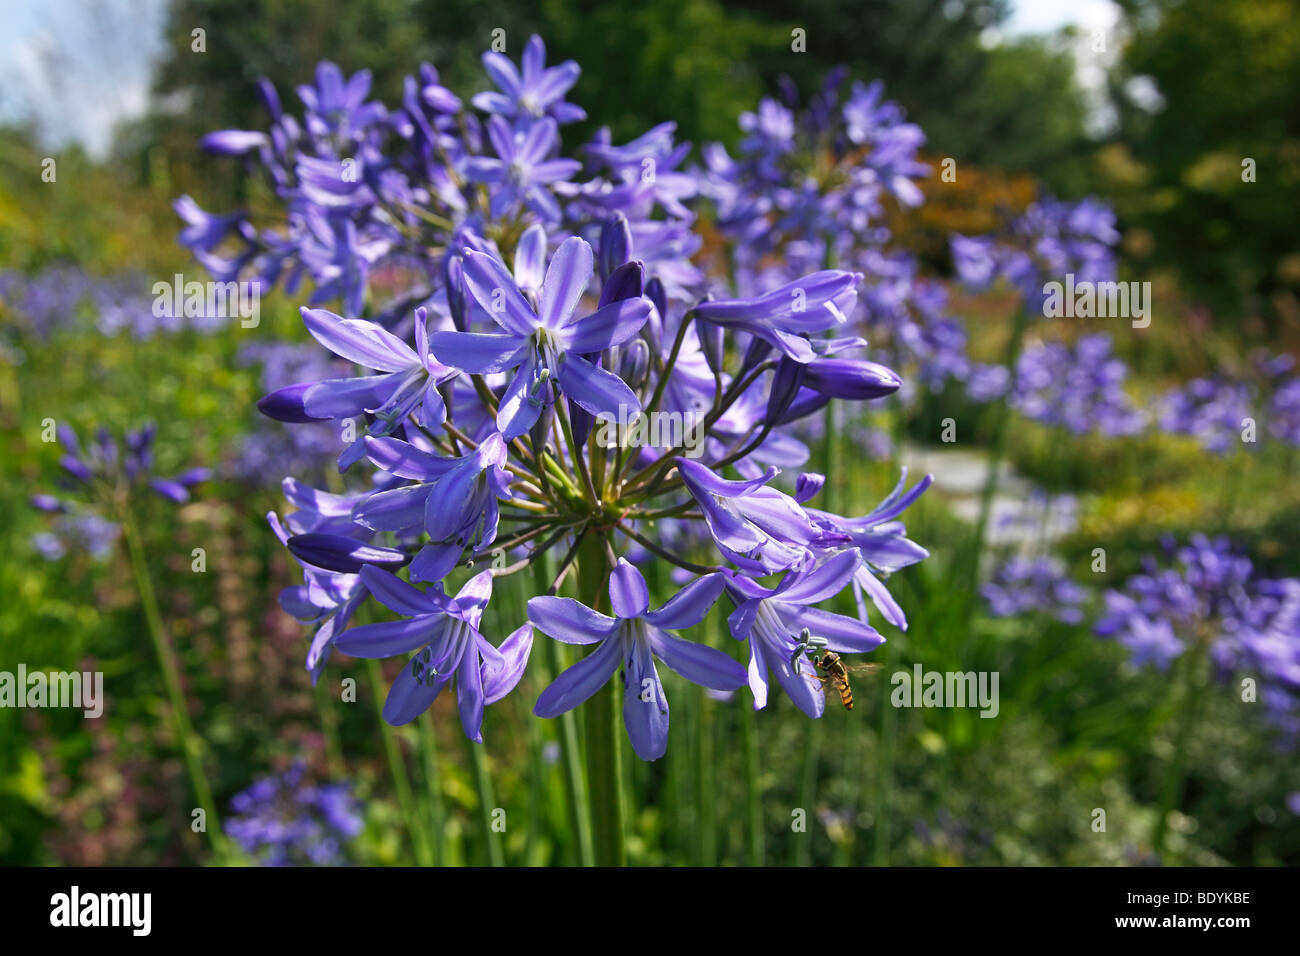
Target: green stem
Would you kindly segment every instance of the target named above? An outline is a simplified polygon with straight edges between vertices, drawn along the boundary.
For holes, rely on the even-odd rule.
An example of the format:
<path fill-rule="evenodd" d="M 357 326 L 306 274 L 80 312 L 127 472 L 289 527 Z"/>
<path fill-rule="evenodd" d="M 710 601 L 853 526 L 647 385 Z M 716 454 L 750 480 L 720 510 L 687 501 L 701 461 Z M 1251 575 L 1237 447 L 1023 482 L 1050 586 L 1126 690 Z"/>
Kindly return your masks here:
<path fill-rule="evenodd" d="M 1198 716 L 1199 702 L 1204 683 L 1202 679 L 1208 642 L 1200 636 L 1187 653 L 1181 669 L 1182 678 L 1180 691 L 1182 696 L 1178 713 L 1174 752 L 1166 768 L 1152 838 L 1153 851 L 1157 854 L 1163 854 L 1168 830 L 1168 819 L 1172 811 L 1180 805 L 1185 785 L 1188 744 Z"/>
<path fill-rule="evenodd" d="M 592 847 L 589 801 L 582 763 L 582 756 L 576 716 L 571 710 L 556 718 L 559 728 L 560 762 L 564 780 L 567 808 L 579 866 L 593 866 L 594 859 Z M 550 554 L 544 554 L 533 567 L 537 594 L 545 593 L 555 575 L 555 562 Z M 546 665 L 551 675 L 557 675 L 565 669 L 562 643 L 552 640 L 544 640 Z"/>
<path fill-rule="evenodd" d="M 335 779 L 343 779 L 347 777 L 347 772 L 339 735 L 337 713 L 332 707 L 330 696 L 325 684 L 317 683 L 312 690 L 320 717 L 327 763 L 331 776 Z"/>
<path fill-rule="evenodd" d="M 391 775 L 399 806 L 415 853 L 417 864 L 421 866 L 430 866 L 432 862 L 425 831 L 414 808 L 413 794 L 407 769 L 395 730 L 382 718 L 383 700 L 386 695 L 381 667 L 377 660 L 370 659 L 365 662 Z"/>
<path fill-rule="evenodd" d="M 715 778 L 715 765 L 714 744 L 716 729 L 712 702 L 703 688 L 696 688 L 696 698 L 697 720 L 695 726 L 697 738 L 695 752 L 697 762 L 696 779 L 698 790 L 695 796 L 698 810 L 699 830 L 697 837 L 698 864 L 707 868 L 717 864 L 717 835 L 716 804 L 718 796 Z"/>
<path fill-rule="evenodd" d="M 751 706 L 743 702 L 739 705 L 746 790 L 747 848 L 749 864 L 753 866 L 763 866 L 765 853 L 762 808 L 762 800 L 757 737 L 757 715 Z"/>
<path fill-rule="evenodd" d="M 816 796 L 817 768 L 821 746 L 822 728 L 820 719 L 810 719 L 806 723 L 799 792 L 799 806 L 805 813 L 805 831 L 801 834 L 795 834 L 798 838 L 795 843 L 794 864 L 798 866 L 807 866 L 811 864 L 812 821 Z"/>
<path fill-rule="evenodd" d="M 600 866 L 622 866 L 627 862 L 623 828 L 624 809 L 621 782 L 621 753 L 618 722 L 618 689 L 612 679 L 586 703 L 585 712 L 588 784 L 590 789 L 594 863 Z M 578 600 L 596 610 L 601 603 L 609 570 L 600 537 L 590 534 L 581 544 L 578 557 Z"/>
<path fill-rule="evenodd" d="M 878 769 L 876 810 L 875 815 L 872 865 L 888 866 L 889 858 L 890 824 L 893 780 L 893 769 L 896 735 L 897 713 L 887 696 L 882 696 L 879 702 L 882 709 L 879 729 L 880 751 Z M 881 647 L 878 658 L 883 667 L 887 664 L 890 644 L 886 643 Z"/>
<path fill-rule="evenodd" d="M 493 815 L 495 808 L 495 797 L 482 745 L 466 738 L 466 745 L 478 799 L 480 823 L 489 866 L 498 867 L 505 865 L 500 836 L 493 828 Z"/>
<path fill-rule="evenodd" d="M 1022 305 L 1016 312 L 1004 362 L 1010 375 L 1008 391 L 995 406 L 987 475 L 981 496 L 980 508 L 967 557 L 968 582 L 967 593 L 967 623 L 976 603 L 973 597 L 978 585 L 979 561 L 983 548 L 993 502 L 1000 477 L 1000 469 L 1005 450 L 1006 425 L 1010 417 L 1010 399 L 1015 386 L 1016 370 L 1028 321 L 1028 312 Z"/>
<path fill-rule="evenodd" d="M 426 710 L 420 719 L 419 734 L 425 777 L 425 815 L 430 831 L 431 854 L 434 866 L 442 866 L 444 858 L 445 817 L 438 763 L 437 740 L 431 711 Z"/>
<path fill-rule="evenodd" d="M 187 707 L 182 693 L 179 666 L 164 625 L 150 577 L 143 547 L 133 515 L 124 508 L 123 523 L 138 592 L 168 696 L 177 737 L 181 746 L 195 796 L 205 815 L 206 832 L 213 852 L 219 861 L 224 859 L 226 849 L 218 812 L 201 758 L 199 741 L 191 724 Z"/>

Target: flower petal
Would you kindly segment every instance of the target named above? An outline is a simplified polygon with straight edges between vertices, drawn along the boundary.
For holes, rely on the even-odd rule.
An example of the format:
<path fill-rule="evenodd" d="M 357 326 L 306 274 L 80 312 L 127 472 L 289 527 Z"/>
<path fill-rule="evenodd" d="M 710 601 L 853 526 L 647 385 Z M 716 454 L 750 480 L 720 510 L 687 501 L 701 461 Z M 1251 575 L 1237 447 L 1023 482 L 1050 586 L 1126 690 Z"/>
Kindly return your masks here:
<path fill-rule="evenodd" d="M 645 324 L 653 306 L 648 298 L 640 297 L 615 301 L 599 309 L 590 315 L 572 322 L 561 331 L 561 343 L 565 350 L 586 354 L 601 351 L 612 346 L 622 344 L 635 336 Z"/>
<path fill-rule="evenodd" d="M 401 371 L 420 364 L 419 358 L 411 347 L 402 340 L 374 322 L 346 319 L 322 309 L 312 309 L 304 307 L 301 312 L 304 323 L 312 336 L 329 350 L 342 357 L 364 367 L 386 372 Z"/>
<path fill-rule="evenodd" d="M 625 727 L 637 756 L 646 761 L 656 760 L 666 752 L 669 724 L 669 710 L 664 690 L 648 646 L 644 641 L 637 641 L 625 662 L 626 680 L 623 709 Z"/>
<path fill-rule="evenodd" d="M 478 655 L 475 648 L 470 648 L 463 655 L 457 671 L 457 687 L 458 709 L 463 729 L 468 738 L 477 743 L 482 743 L 482 723 L 485 706 L 485 697 Z"/>
<path fill-rule="evenodd" d="M 613 676 L 622 661 L 621 647 L 623 642 L 616 636 L 603 642 L 596 650 L 560 674 L 553 683 L 542 692 L 534 708 L 534 715 L 541 717 L 553 717 L 572 709 L 587 700 Z"/>
<path fill-rule="evenodd" d="M 504 371 L 519 365 L 522 360 L 525 341 L 517 335 L 444 331 L 434 333 L 430 338 L 430 347 L 433 355 L 441 363 L 471 374 L 487 374 Z"/>
<path fill-rule="evenodd" d="M 683 588 L 662 607 L 654 611 L 644 614 L 646 620 L 657 627 L 674 630 L 692 627 L 704 619 L 724 589 L 725 579 L 720 572 L 699 577 Z"/>
<path fill-rule="evenodd" d="M 616 416 L 618 421 L 630 421 L 641 409 L 638 398 L 620 377 L 570 353 L 560 365 L 558 375 L 561 388 L 566 396 L 592 414 L 597 416 L 604 412 Z"/>
<path fill-rule="evenodd" d="M 528 337 L 538 325 L 538 317 L 518 289 L 513 278 L 500 261 L 488 254 L 466 248 L 462 268 L 466 288 L 482 308 L 503 328 L 514 335 Z"/>
<path fill-rule="evenodd" d="M 419 527 L 422 523 L 427 502 L 435 485 L 431 483 L 420 483 L 378 492 L 358 503 L 353 509 L 352 518 L 358 524 L 375 531 L 403 531 Z"/>
<path fill-rule="evenodd" d="M 523 233 L 517 244 L 514 259 L 514 278 L 518 287 L 522 289 L 540 290 L 545 274 L 545 257 L 547 249 L 547 239 L 545 229 L 539 224 L 534 224 Z"/>
<path fill-rule="evenodd" d="M 595 611 L 573 599 L 550 596 L 539 596 L 529 599 L 527 608 L 529 621 L 546 635 L 563 643 L 585 645 L 596 643 L 609 637 L 618 625 L 617 620 Z"/>
<path fill-rule="evenodd" d="M 533 644 L 533 629 L 526 623 L 510 634 L 499 648 L 501 663 L 483 661 L 483 684 L 486 704 L 492 704 L 503 698 L 517 685 L 525 670 Z"/>
<path fill-rule="evenodd" d="M 624 558 L 620 558 L 616 567 L 610 575 L 608 587 L 612 610 L 618 618 L 628 619 L 639 618 L 648 611 L 649 597 L 647 585 L 641 573 L 629 562 Z"/>
<path fill-rule="evenodd" d="M 440 608 L 432 596 L 404 581 L 387 571 L 373 566 L 366 566 L 361 569 L 360 576 L 372 595 L 384 606 L 407 617 L 425 615 Z"/>
<path fill-rule="evenodd" d="M 385 472 L 403 478 L 419 481 L 431 481 L 444 475 L 457 464 L 457 460 L 442 458 L 422 450 L 407 442 L 389 437 L 364 436 L 364 440 L 368 459 Z"/>
<path fill-rule="evenodd" d="M 339 419 L 356 417 L 368 410 L 384 406 L 406 377 L 402 372 L 377 375 L 325 380 L 308 384 L 302 394 L 302 404 L 309 419 Z"/>
<path fill-rule="evenodd" d="M 334 646 L 342 652 L 355 657 L 371 659 L 382 659 L 406 653 L 434 642 L 449 626 L 448 618 L 441 614 L 426 613 L 420 616 L 398 621 L 384 622 L 353 627 L 336 638 Z"/>
<path fill-rule="evenodd" d="M 356 539 L 338 535 L 322 533 L 307 533 L 290 537 L 286 543 L 290 551 L 300 560 L 315 567 L 345 573 L 358 573 L 367 563 L 387 568 L 402 567 L 411 559 L 406 553 L 399 550 L 370 545 Z"/>
<path fill-rule="evenodd" d="M 884 637 L 872 627 L 854 618 L 826 611 L 819 608 L 791 606 L 782 607 L 783 617 L 793 625 L 792 629 L 797 631 L 807 627 L 813 636 L 825 638 L 829 649 L 838 653 L 870 652 L 886 642 Z"/>
<path fill-rule="evenodd" d="M 421 683 L 412 673 L 411 667 L 407 666 L 402 668 L 389 691 L 382 710 L 383 719 L 392 726 L 401 726 L 414 720 L 427 710 L 451 679 L 451 675 L 440 676 L 430 683 Z"/>
<path fill-rule="evenodd" d="M 580 237 L 572 236 L 564 241 L 556 251 L 547 270 L 542 287 L 538 312 L 538 317 L 544 326 L 558 331 L 567 323 L 586 289 L 594 268 L 594 257 L 590 245 Z"/>
<path fill-rule="evenodd" d="M 861 555 L 855 550 L 848 550 L 835 555 L 811 572 L 792 577 L 788 587 L 778 588 L 779 601 L 792 604 L 815 604 L 828 599 L 839 593 L 848 585 L 861 563 Z"/>
<path fill-rule="evenodd" d="M 728 691 L 737 689 L 746 682 L 746 669 L 730 656 L 706 645 L 684 639 L 655 628 L 649 628 L 646 634 L 653 653 L 666 663 L 672 670 L 693 683 L 718 690 Z"/>

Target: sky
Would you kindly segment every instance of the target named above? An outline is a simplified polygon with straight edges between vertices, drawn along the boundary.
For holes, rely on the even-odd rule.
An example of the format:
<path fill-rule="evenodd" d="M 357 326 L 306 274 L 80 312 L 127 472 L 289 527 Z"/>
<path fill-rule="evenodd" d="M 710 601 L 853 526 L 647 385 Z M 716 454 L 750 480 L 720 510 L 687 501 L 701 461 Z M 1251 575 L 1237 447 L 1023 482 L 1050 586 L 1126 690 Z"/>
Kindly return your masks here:
<path fill-rule="evenodd" d="M 41 140 L 53 150 L 77 141 L 94 157 L 103 157 L 111 144 L 113 129 L 119 122 L 142 115 L 148 109 L 151 67 L 162 52 L 162 29 L 168 0 L 0 0 L 0 121 L 34 121 Z M 988 37 L 989 42 L 1020 35 L 1049 33 L 1072 23 L 1081 28 L 1077 50 L 1080 86 L 1098 98 L 1107 55 L 1093 53 L 1089 39 L 1094 29 L 1108 29 L 1116 21 L 1116 9 L 1110 0 L 1013 0 L 1013 13 L 999 34 Z"/>

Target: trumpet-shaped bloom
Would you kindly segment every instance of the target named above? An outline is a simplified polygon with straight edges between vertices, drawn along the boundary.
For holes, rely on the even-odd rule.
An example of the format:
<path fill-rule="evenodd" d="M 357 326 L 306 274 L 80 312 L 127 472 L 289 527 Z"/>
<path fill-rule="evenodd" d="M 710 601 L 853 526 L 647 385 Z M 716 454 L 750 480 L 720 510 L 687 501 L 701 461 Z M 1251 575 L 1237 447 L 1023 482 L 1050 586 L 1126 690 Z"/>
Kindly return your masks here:
<path fill-rule="evenodd" d="M 579 237 L 570 237 L 555 252 L 543 278 L 536 312 L 500 261 L 487 254 L 465 249 L 463 269 L 465 285 L 471 296 L 500 326 L 502 333 L 438 332 L 430 340 L 438 359 L 473 375 L 515 370 L 498 407 L 497 424 L 506 441 L 522 435 L 532 427 L 544 408 L 553 403 L 552 381 L 557 382 L 564 395 L 595 416 L 603 412 L 617 416 L 621 407 L 639 413 L 641 404 L 635 394 L 618 376 L 583 357 L 630 340 L 644 326 L 653 306 L 644 296 L 614 301 L 581 318 L 573 318 L 593 272 L 594 258 L 590 245 Z"/>
<path fill-rule="evenodd" d="M 471 101 L 476 108 L 521 121 L 549 116 L 560 124 L 580 121 L 586 118 L 586 112 L 579 107 L 564 100 L 564 96 L 582 74 L 579 65 L 572 60 L 547 68 L 545 44 L 539 36 L 533 35 L 526 44 L 521 60 L 522 74 L 509 58 L 492 50 L 483 54 L 482 64 L 501 92 L 488 91 L 476 94 Z"/>
<path fill-rule="evenodd" d="M 393 474 L 419 483 L 378 492 L 355 506 L 352 515 L 354 521 L 370 529 L 403 532 L 425 530 L 431 539 L 411 561 L 411 574 L 414 581 L 437 581 L 449 574 L 467 548 L 478 550 L 495 542 L 499 517 L 498 498 L 509 495 L 510 476 L 504 467 L 507 452 L 500 434 L 492 434 L 469 453 L 457 459 L 443 459 L 396 439 L 366 437 L 371 460 Z"/>
<path fill-rule="evenodd" d="M 774 466 L 759 477 L 746 480 L 724 480 L 700 462 L 678 457 L 676 463 L 687 489 L 699 504 L 716 546 L 731 561 L 744 571 L 760 576 L 790 569 L 802 569 L 811 566 L 814 546 L 827 546 L 848 541 L 847 535 L 818 527 L 795 499 L 767 484 L 779 472 Z"/>
<path fill-rule="evenodd" d="M 311 335 L 334 354 L 382 374 L 300 383 L 276 390 L 259 401 L 258 408 L 267 416 L 283 422 L 342 419 L 372 412 L 376 420 L 367 428 L 370 435 L 388 435 L 409 417 L 422 427 L 434 428 L 446 419 L 446 408 L 437 386 L 456 376 L 457 371 L 434 361 L 430 352 L 426 309 L 416 309 L 415 349 L 378 324 L 364 320 L 345 319 L 325 310 L 302 308 L 303 321 Z M 364 440 L 358 439 L 339 457 L 340 470 L 345 470 L 365 455 Z"/>
<path fill-rule="evenodd" d="M 481 726 L 485 707 L 503 698 L 516 686 L 524 671 L 532 643 L 532 630 L 526 623 L 511 634 L 497 649 L 479 631 L 482 613 L 492 594 L 492 574 L 488 570 L 470 579 L 454 597 L 449 597 L 438 587 L 425 592 L 378 568 L 368 567 L 361 571 L 361 579 L 380 603 L 404 616 L 403 620 L 354 627 L 337 638 L 335 644 L 342 652 L 361 658 L 383 658 L 414 652 L 392 685 L 382 711 L 385 720 L 396 727 L 411 722 L 425 711 L 448 684 L 455 680 L 459 712 L 465 734 L 474 742 L 482 742 Z"/>
<path fill-rule="evenodd" d="M 498 158 L 476 157 L 469 160 L 468 171 L 473 180 L 494 185 L 490 207 L 493 216 L 500 216 L 524 202 L 546 222 L 557 222 L 561 217 L 561 210 L 555 198 L 546 187 L 566 181 L 582 168 L 577 160 L 550 158 L 559 138 L 555 120 L 544 119 L 532 125 L 520 139 L 500 117 L 494 116 L 487 123 L 487 133 Z"/>
<path fill-rule="evenodd" d="M 754 335 L 767 342 L 795 361 L 802 363 L 812 362 L 817 355 L 806 334 L 828 330 L 844 324 L 857 299 L 856 287 L 863 277 L 858 273 L 828 270 L 806 276 L 756 297 L 702 302 L 693 309 L 700 319 Z"/>
<path fill-rule="evenodd" d="M 733 691 L 745 683 L 744 669 L 733 659 L 714 649 L 674 636 L 667 631 L 694 626 L 702 620 L 722 592 L 724 581 L 720 573 L 699 577 L 658 610 L 650 611 L 647 584 L 638 570 L 623 558 L 610 576 L 609 595 L 614 617 L 606 616 L 572 599 L 547 596 L 533 597 L 528 604 L 529 621 L 542 632 L 563 643 L 598 646 L 595 651 L 562 673 L 540 696 L 533 712 L 539 717 L 554 717 L 580 705 L 602 687 L 621 667 L 624 692 L 623 714 L 627 732 L 637 755 L 644 760 L 654 760 L 665 754 L 670 711 L 655 664 L 656 658 L 691 682 L 720 691 Z"/>
<path fill-rule="evenodd" d="M 856 619 L 811 606 L 833 597 L 852 581 L 862 559 L 855 551 L 842 551 L 811 572 L 787 574 L 775 588 L 767 588 L 750 579 L 728 572 L 726 587 L 737 607 L 728 620 L 734 638 L 748 640 L 750 655 L 747 677 L 756 710 L 767 706 L 769 673 L 774 674 L 793 702 L 810 717 L 818 718 L 823 714 L 825 702 L 821 682 L 799 648 L 803 631 L 825 640 L 827 649 L 840 653 L 871 652 L 885 640 L 874 628 Z"/>

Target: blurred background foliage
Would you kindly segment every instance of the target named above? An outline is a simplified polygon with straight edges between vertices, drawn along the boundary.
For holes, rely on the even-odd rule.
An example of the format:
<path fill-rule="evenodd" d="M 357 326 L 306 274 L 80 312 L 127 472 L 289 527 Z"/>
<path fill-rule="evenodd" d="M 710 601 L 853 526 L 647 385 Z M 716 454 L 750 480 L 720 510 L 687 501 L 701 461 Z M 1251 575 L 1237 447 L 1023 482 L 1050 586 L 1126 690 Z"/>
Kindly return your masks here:
<path fill-rule="evenodd" d="M 585 71 L 571 98 L 593 119 L 565 132 L 570 148 L 607 123 L 619 142 L 672 118 L 684 140 L 736 142 L 738 118 L 787 73 L 806 95 L 838 64 L 865 82 L 877 78 L 927 134 L 926 161 L 958 160 L 957 183 L 928 180 L 925 206 L 893 223 L 899 244 L 945 275 L 950 233 L 987 233 L 1046 188 L 1067 197 L 1095 193 L 1115 203 L 1125 235 L 1125 277 L 1156 280 L 1160 313 L 1141 350 L 1124 354 L 1141 372 L 1138 391 L 1206 371 L 1212 352 L 1240 356 L 1254 342 L 1294 351 L 1300 336 L 1300 250 L 1294 223 L 1300 163 L 1300 5 L 1293 0 L 1121 2 L 1124 40 L 1105 77 L 1109 121 L 1091 129 L 1071 50 L 1086 37 L 989 39 L 1010 12 L 1003 1 L 809 0 L 798 5 L 712 0 L 491 0 L 172 0 L 150 114 L 118 129 L 110 159 L 95 163 L 74 146 L 58 152 L 58 188 L 39 183 L 42 149 L 30 127 L 0 131 L 0 267 L 28 274 L 69 262 L 98 277 L 130 269 L 154 278 L 193 267 L 176 243 L 172 198 L 192 191 L 213 209 L 246 195 L 237 165 L 203 157 L 195 141 L 210 129 L 264 127 L 254 81 L 267 75 L 287 101 L 321 58 L 374 72 L 376 97 L 395 102 L 404 76 L 428 59 L 461 96 L 481 88 L 478 56 L 501 25 L 513 55 L 532 31 L 545 36 L 552 59 L 577 58 Z M 983 721 L 957 710 L 893 710 L 886 677 L 865 678 L 855 712 L 829 711 L 813 746 L 784 697 L 760 715 L 767 860 L 813 862 L 1140 864 L 1170 744 L 1165 679 L 1086 631 L 1038 619 L 978 620 L 973 635 L 960 630 L 945 571 L 954 514 L 932 494 L 907 516 L 910 533 L 939 557 L 898 576 L 898 597 L 913 619 L 909 633 L 889 632 L 889 665 L 1034 674 L 1034 681 L 1003 684 L 1003 720 Z M 155 339 L 62 337 L 57 348 L 5 347 L 0 360 L 0 668 L 20 659 L 37 669 L 104 669 L 116 702 L 103 722 L 64 712 L 0 710 L 0 859 L 8 863 L 174 863 L 204 860 L 204 842 L 169 815 L 190 798 L 126 568 L 70 557 L 56 578 L 28 544 L 46 524 L 25 502 L 54 479 L 56 455 L 37 438 L 42 418 L 123 426 L 158 419 L 164 470 L 220 460 L 256 427 L 257 370 L 239 362 L 240 337 L 187 331 Z M 147 522 L 146 540 L 221 800 L 305 753 L 319 776 L 347 776 L 367 803 L 357 862 L 410 862 L 410 851 L 364 668 L 354 663 L 362 707 L 329 706 L 301 670 L 302 633 L 274 602 L 294 573 L 261 519 L 280 503 L 277 489 L 226 478 L 203 500 Z M 1112 585 L 1164 533 L 1233 530 L 1272 572 L 1299 574 L 1293 536 L 1300 505 L 1290 458 L 1245 463 L 1232 520 L 1219 508 L 1223 478 L 1186 442 L 1062 446 L 1051 433 L 1026 426 L 1009 439 L 1014 466 L 1045 487 L 1089 496 L 1079 530 L 1064 549 L 1082 578 L 1093 540 L 1113 541 Z M 1288 765 L 1224 689 L 1210 700 L 1191 747 L 1187 809 L 1170 838 L 1175 858 L 1196 863 L 1296 863 L 1300 838 L 1285 806 Z M 632 768 L 638 790 L 661 798 L 634 822 L 633 860 L 642 863 L 738 861 L 746 852 L 736 711 L 675 680 L 667 693 L 686 702 L 673 740 L 714 740 L 712 754 L 673 745 L 664 763 Z M 553 766 L 527 766 L 528 735 L 555 733 L 526 715 L 527 692 L 489 713 L 490 764 L 499 793 L 524 801 L 546 826 L 513 827 L 505 845 L 510 862 L 568 862 L 565 797 Z M 468 831 L 478 810 L 447 699 L 433 711 L 439 749 L 436 771 L 406 728 L 394 736 L 417 787 L 438 803 L 446 862 L 487 859 Z M 997 351 L 992 319 L 1007 312 L 996 296 L 958 299 L 977 354 Z M 261 336 L 301 342 L 295 300 L 278 293 L 263 303 Z M 872 502 L 893 483 L 893 461 L 855 468 L 844 500 Z M 818 840 L 797 841 L 787 818 L 813 780 Z M 211 556 L 210 574 L 191 574 L 187 555 L 200 542 Z M 193 27 L 206 29 L 207 56 L 190 54 Z M 1090 832 L 1090 813 L 1105 806 L 1109 833 Z M 807 29 L 807 54 L 789 54 L 794 28 Z M 692 734 L 690 720 L 715 721 L 713 737 Z M 1256 160 L 1256 182 L 1242 183 L 1241 159 Z M 0 332 L 19 320 L 0 300 Z M 873 815 L 892 805 L 892 830 Z"/>

